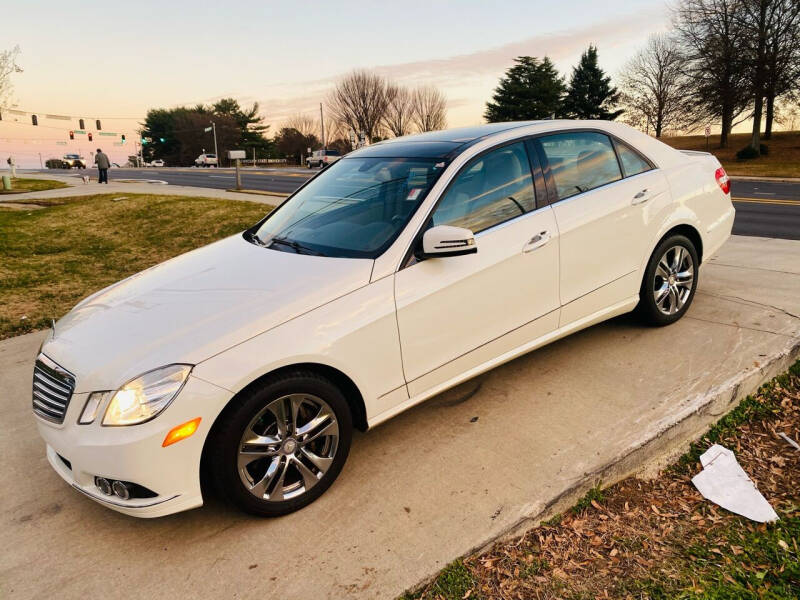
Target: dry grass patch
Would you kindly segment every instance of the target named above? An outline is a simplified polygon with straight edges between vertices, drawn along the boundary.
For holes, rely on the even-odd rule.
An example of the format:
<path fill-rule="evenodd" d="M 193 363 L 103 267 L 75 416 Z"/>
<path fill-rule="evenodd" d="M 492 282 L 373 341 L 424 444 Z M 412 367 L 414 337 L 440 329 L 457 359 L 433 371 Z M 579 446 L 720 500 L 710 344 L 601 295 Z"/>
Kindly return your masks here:
<path fill-rule="evenodd" d="M 800 177 L 800 131 L 773 132 L 771 141 L 762 139 L 762 143 L 768 146 L 769 154 L 756 159 L 740 160 L 736 159 L 736 152 L 750 144 L 751 134 L 734 134 L 729 137 L 729 147 L 724 149 L 718 148 L 720 135 L 709 136 L 709 149 L 720 161 L 729 175 L 773 177 Z M 706 151 L 706 140 L 704 136 L 678 136 L 676 137 L 663 137 L 662 141 L 678 149 Z"/>
<path fill-rule="evenodd" d="M 126 195 L 118 194 L 17 201 L 15 210 L 0 210 L 0 339 L 47 327 L 51 318 L 61 317 L 82 298 L 108 285 L 169 258 L 243 230 L 254 223 L 270 210 L 268 206 L 248 202 L 174 196 Z"/>
<path fill-rule="evenodd" d="M 10 193 L 14 193 L 40 191 L 64 188 L 69 186 L 65 183 L 60 181 L 44 179 L 20 178 L 11 178 L 12 190 Z M 9 192 L 0 189 L 0 194 Z"/>

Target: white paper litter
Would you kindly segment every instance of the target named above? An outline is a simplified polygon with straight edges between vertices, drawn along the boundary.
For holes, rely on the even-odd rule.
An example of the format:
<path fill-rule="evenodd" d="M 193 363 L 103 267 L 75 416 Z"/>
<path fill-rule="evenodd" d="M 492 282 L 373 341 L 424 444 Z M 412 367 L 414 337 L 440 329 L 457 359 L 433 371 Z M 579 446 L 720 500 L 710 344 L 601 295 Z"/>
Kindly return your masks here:
<path fill-rule="evenodd" d="M 692 479 L 692 482 L 705 498 L 732 512 L 736 513 L 758 522 L 768 522 L 778 520 L 778 516 L 771 506 L 758 490 L 753 482 L 741 467 L 732 451 L 718 444 L 715 444 L 699 457 L 704 469 Z"/>

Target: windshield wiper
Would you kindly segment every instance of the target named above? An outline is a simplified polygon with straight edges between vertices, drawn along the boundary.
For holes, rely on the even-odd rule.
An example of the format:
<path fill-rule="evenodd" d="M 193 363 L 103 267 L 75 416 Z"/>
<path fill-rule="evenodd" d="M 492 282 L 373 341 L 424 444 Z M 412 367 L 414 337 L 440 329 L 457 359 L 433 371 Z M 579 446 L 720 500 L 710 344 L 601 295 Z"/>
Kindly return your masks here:
<path fill-rule="evenodd" d="M 304 253 L 319 256 L 324 256 L 324 254 L 308 247 L 298 242 L 284 238 L 280 237 L 274 237 L 271 239 L 271 243 L 278 243 L 289 247 L 295 250 L 296 253 L 300 254 Z"/>

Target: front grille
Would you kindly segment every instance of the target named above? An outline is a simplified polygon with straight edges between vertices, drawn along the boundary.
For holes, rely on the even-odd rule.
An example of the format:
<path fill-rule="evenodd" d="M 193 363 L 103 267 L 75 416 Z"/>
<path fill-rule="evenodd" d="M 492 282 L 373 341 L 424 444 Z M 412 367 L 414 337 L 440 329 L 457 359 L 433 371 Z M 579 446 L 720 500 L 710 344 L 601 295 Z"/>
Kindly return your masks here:
<path fill-rule="evenodd" d="M 62 423 L 75 386 L 75 377 L 41 353 L 35 363 L 33 378 L 33 396 L 32 400 L 33 410 L 38 416 L 56 423 Z"/>

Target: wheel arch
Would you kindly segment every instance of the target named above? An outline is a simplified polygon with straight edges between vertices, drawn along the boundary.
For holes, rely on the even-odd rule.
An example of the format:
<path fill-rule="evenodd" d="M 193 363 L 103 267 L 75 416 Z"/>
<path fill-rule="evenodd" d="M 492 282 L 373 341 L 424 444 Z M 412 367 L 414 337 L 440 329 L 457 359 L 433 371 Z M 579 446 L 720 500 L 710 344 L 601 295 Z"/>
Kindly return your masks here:
<path fill-rule="evenodd" d="M 670 236 L 676 234 L 685 236 L 694 244 L 698 257 L 699 264 L 702 264 L 703 258 L 703 241 L 699 231 L 693 226 L 689 224 L 681 224 L 673 227 L 662 235 L 654 247 L 654 249 L 665 239 Z"/>
<path fill-rule="evenodd" d="M 699 263 L 702 264 L 703 258 L 703 241 L 701 233 L 695 225 L 685 221 L 682 222 L 669 224 L 659 236 L 654 241 L 642 260 L 640 271 L 642 278 L 644 278 L 646 267 L 653 253 L 663 240 L 674 234 L 685 235 L 695 246 L 698 256 Z"/>
<path fill-rule="evenodd" d="M 361 431 L 368 429 L 365 400 L 360 390 L 350 377 L 340 370 L 327 364 L 312 362 L 296 362 L 273 369 L 259 376 L 236 392 L 219 412 L 212 425 L 212 430 L 224 415 L 236 402 L 240 396 L 253 388 L 261 385 L 268 379 L 294 371 L 301 370 L 313 372 L 329 380 L 341 390 L 350 408 L 354 426 Z"/>

